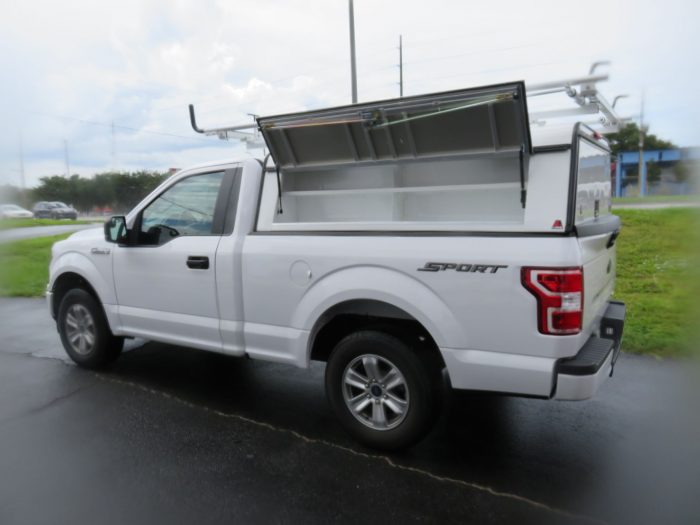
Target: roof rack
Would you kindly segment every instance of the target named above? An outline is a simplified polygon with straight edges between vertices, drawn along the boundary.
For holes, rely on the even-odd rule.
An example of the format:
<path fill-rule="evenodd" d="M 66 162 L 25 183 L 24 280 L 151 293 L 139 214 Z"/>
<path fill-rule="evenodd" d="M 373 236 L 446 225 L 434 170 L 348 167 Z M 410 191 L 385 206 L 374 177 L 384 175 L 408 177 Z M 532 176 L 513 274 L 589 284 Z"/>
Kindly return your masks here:
<path fill-rule="evenodd" d="M 530 113 L 530 124 L 540 123 L 544 120 L 564 117 L 590 115 L 601 115 L 597 121 L 585 122 L 589 124 L 599 124 L 606 128 L 605 132 L 617 130 L 626 119 L 619 117 L 614 108 L 617 99 L 626 97 L 626 95 L 619 95 L 612 104 L 599 92 L 597 84 L 609 80 L 609 74 L 594 74 L 598 66 L 610 64 L 608 61 L 599 61 L 592 65 L 587 76 L 574 78 L 531 85 L 527 85 L 527 98 L 562 92 L 571 97 L 577 106 L 558 109 L 553 109 Z"/>
<path fill-rule="evenodd" d="M 616 101 L 628 95 L 622 95 L 616 96 L 612 105 L 598 90 L 597 84 L 609 80 L 609 74 L 595 74 L 595 70 L 600 66 L 609 64 L 609 61 L 599 61 L 592 64 L 587 76 L 548 82 L 526 86 L 526 94 L 528 98 L 563 92 L 573 99 L 576 105 L 572 107 L 553 109 L 529 113 L 530 124 L 544 124 L 546 120 L 572 116 L 599 115 L 598 120 L 590 120 L 583 123 L 590 125 L 602 125 L 606 132 L 616 131 L 625 120 L 617 115 L 614 108 Z M 196 120 L 194 106 L 190 103 L 189 108 L 190 121 L 193 129 L 198 133 L 210 136 L 217 136 L 223 140 L 231 139 L 244 141 L 249 149 L 254 148 L 265 147 L 265 143 L 261 135 L 259 126 L 256 122 L 217 128 L 205 129 L 198 127 Z"/>
<path fill-rule="evenodd" d="M 194 106 L 189 103 L 189 113 L 191 125 L 195 132 L 209 136 L 217 136 L 222 140 L 229 140 L 231 139 L 244 141 L 248 148 L 253 148 L 262 147 L 264 143 L 258 129 L 256 122 L 219 128 L 203 129 L 198 126 L 196 120 Z M 245 130 L 252 130 L 252 132 L 245 132 Z M 257 115 L 252 115 L 254 119 Z"/>

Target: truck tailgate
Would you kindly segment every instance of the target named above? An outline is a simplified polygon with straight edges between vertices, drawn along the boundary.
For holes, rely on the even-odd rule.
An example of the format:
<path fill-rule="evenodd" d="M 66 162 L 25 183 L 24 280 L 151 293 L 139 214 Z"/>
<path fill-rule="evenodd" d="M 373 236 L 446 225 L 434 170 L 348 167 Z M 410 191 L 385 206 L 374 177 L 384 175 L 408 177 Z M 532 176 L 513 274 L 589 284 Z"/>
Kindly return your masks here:
<path fill-rule="evenodd" d="M 583 266 L 584 286 L 584 309 L 583 328 L 588 327 L 598 319 L 604 310 L 614 290 L 616 267 L 616 248 L 614 244 L 608 248 L 612 233 L 579 238 Z"/>

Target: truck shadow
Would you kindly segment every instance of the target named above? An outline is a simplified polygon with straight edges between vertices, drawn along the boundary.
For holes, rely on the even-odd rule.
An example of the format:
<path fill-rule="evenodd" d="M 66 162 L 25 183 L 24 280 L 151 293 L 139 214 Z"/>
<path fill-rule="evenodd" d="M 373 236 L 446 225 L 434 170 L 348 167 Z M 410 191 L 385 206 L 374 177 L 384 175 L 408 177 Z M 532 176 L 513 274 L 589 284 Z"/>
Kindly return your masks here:
<path fill-rule="evenodd" d="M 605 455 L 587 453 L 600 445 L 601 435 L 581 433 L 580 412 L 574 405 L 480 393 L 449 391 L 434 429 L 425 440 L 408 450 L 388 455 L 397 463 L 431 472 L 436 475 L 492 487 L 500 491 L 517 493 L 553 504 L 559 503 L 584 490 L 596 479 L 599 468 L 605 464 Z M 370 454 L 378 453 L 362 447 L 348 437 L 337 422 L 326 401 L 323 382 L 325 366 L 316 362 L 307 371 L 280 364 L 231 357 L 155 343 L 148 343 L 134 351 L 126 352 L 109 372 L 110 376 L 164 392 L 191 403 L 226 413 L 239 415 L 272 425 L 281 430 L 293 430 L 309 437 Z"/>

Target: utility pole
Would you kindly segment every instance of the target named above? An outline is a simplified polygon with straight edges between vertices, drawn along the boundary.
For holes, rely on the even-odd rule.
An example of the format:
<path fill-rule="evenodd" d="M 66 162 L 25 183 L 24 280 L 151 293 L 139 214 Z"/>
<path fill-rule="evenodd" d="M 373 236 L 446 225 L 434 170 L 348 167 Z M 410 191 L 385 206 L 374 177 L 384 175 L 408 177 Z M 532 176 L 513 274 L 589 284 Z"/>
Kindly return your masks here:
<path fill-rule="evenodd" d="M 115 127 L 113 119 L 111 122 L 111 150 L 112 172 L 116 171 L 116 154 L 115 131 Z"/>
<path fill-rule="evenodd" d="M 67 139 L 64 139 L 64 153 L 65 161 L 66 173 L 66 177 L 69 178 L 71 174 L 70 173 L 70 163 L 69 158 L 68 143 Z"/>
<path fill-rule="evenodd" d="M 638 145 L 639 149 L 638 174 L 640 198 L 646 196 L 647 176 L 646 164 L 644 161 L 644 138 L 645 133 L 644 124 L 644 114 L 645 96 L 643 91 L 642 93 L 639 132 L 639 141 Z"/>
<path fill-rule="evenodd" d="M 20 173 L 21 185 L 22 190 L 25 190 L 26 188 L 25 170 L 24 163 L 23 140 L 21 129 L 19 131 L 19 169 Z"/>
<path fill-rule="evenodd" d="M 349 0 L 349 15 L 350 37 L 351 66 L 351 78 L 352 100 L 353 104 L 357 103 L 357 89 L 356 66 L 355 43 L 354 14 L 353 0 Z"/>
<path fill-rule="evenodd" d="M 402 36 L 400 33 L 399 38 L 399 79 L 400 93 L 400 97 L 403 97 L 403 65 L 402 42 Z"/>

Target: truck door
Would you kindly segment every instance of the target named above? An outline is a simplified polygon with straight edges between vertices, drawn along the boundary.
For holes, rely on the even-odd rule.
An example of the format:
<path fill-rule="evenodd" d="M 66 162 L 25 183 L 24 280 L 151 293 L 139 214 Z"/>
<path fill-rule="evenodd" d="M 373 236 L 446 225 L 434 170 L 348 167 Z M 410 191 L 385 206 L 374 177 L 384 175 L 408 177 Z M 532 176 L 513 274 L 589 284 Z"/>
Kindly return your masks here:
<path fill-rule="evenodd" d="M 139 212 L 132 227 L 133 245 L 115 247 L 113 272 L 121 322 L 126 333 L 150 339 L 175 342 L 202 349 L 221 350 L 222 344 L 219 328 L 219 314 L 216 283 L 216 251 L 225 227 L 227 209 L 235 170 L 221 170 L 195 174 L 182 178 L 157 196 Z"/>

